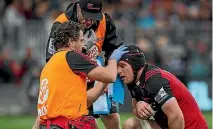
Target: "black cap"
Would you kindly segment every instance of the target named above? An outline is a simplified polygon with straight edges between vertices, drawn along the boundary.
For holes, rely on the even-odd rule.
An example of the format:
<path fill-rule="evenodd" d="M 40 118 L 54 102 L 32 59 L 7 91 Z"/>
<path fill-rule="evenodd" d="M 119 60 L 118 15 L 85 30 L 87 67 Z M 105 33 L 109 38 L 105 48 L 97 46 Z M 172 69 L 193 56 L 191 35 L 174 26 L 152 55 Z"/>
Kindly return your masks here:
<path fill-rule="evenodd" d="M 102 1 L 100 0 L 80 0 L 79 3 L 79 4 L 81 8 L 82 14 L 84 18 L 92 19 L 97 20 L 101 20 L 103 18 L 102 13 Z"/>
<path fill-rule="evenodd" d="M 123 55 L 121 59 L 121 61 L 124 61 L 130 64 L 134 72 L 138 72 L 138 70 L 140 70 L 146 63 L 145 55 L 144 54 L 142 50 L 138 47 L 134 45 L 129 45 L 127 50 L 129 51 L 129 52 Z"/>
<path fill-rule="evenodd" d="M 137 75 L 138 72 L 141 68 L 146 66 L 146 61 L 145 56 L 142 50 L 138 47 L 134 45 L 129 45 L 127 50 L 129 51 L 129 52 L 123 55 L 120 61 L 124 61 L 128 63 L 132 68 L 134 76 L 134 81 L 132 82 L 135 82 Z"/>

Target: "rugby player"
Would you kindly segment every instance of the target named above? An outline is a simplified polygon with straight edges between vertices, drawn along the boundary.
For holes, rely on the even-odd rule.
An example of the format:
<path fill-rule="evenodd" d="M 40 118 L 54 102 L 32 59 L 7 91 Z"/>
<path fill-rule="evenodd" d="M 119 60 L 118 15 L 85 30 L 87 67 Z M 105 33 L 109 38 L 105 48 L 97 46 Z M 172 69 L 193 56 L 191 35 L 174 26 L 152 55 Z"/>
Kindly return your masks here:
<path fill-rule="evenodd" d="M 123 129 L 208 129 L 207 124 L 195 100 L 184 84 L 180 81 L 172 74 L 156 66 L 151 65 L 146 63 L 144 54 L 141 49 L 133 45 L 127 47 L 129 51 L 127 54 L 124 54 L 118 64 L 118 72 L 124 83 L 127 85 L 132 97 L 132 101 L 133 113 L 137 118 L 130 118 L 126 120 L 123 126 Z M 149 118 L 153 115 L 154 120 Z"/>

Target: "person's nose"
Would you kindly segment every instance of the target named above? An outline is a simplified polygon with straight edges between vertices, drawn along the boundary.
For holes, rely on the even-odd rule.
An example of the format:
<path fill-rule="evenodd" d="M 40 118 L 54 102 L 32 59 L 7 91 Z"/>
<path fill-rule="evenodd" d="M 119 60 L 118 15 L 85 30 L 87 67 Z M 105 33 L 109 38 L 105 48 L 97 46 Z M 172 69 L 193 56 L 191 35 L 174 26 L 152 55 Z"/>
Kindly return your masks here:
<path fill-rule="evenodd" d="M 120 75 L 122 72 L 121 68 L 119 66 L 118 68 L 118 74 Z"/>

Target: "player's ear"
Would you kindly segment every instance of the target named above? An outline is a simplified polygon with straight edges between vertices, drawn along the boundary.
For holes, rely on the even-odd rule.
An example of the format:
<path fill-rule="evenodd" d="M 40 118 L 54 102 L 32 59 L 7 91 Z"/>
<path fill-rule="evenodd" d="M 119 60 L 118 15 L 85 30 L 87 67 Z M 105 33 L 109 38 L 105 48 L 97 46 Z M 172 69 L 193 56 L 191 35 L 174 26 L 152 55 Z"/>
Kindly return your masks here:
<path fill-rule="evenodd" d="M 68 43 L 68 46 L 73 49 L 74 47 L 75 49 L 75 44 L 76 42 L 70 39 Z"/>

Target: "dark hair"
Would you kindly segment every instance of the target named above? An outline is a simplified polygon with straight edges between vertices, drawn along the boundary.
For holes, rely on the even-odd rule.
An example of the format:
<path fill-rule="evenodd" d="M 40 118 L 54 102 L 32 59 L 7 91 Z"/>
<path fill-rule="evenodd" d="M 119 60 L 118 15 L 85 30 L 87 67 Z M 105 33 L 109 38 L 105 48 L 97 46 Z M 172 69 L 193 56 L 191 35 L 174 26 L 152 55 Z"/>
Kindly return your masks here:
<path fill-rule="evenodd" d="M 78 39 L 80 35 L 80 30 L 84 31 L 83 27 L 79 24 L 75 22 L 71 21 L 67 21 L 69 22 L 60 23 L 57 27 L 55 31 L 53 33 L 53 45 L 56 51 L 59 49 L 68 45 L 70 38 L 73 41 L 79 40 Z"/>

